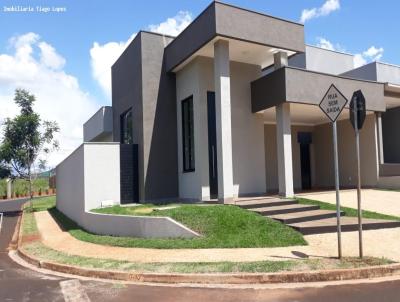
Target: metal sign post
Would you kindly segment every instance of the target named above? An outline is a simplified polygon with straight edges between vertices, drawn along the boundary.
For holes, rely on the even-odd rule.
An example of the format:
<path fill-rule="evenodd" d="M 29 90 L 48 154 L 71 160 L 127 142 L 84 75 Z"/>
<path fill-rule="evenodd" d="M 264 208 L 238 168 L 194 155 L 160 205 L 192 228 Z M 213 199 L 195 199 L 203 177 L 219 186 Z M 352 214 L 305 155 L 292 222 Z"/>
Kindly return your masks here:
<path fill-rule="evenodd" d="M 338 157 L 337 130 L 337 119 L 345 106 L 347 102 L 347 100 L 339 90 L 332 84 L 321 101 L 320 106 L 321 109 L 327 116 L 332 122 L 333 136 L 333 142 L 334 164 L 335 183 L 336 195 L 336 208 L 337 224 L 338 246 L 338 256 L 340 260 L 342 257 L 341 230 L 341 220 L 340 197 L 339 170 Z"/>
<path fill-rule="evenodd" d="M 336 200 L 336 209 L 337 225 L 338 247 L 338 256 L 340 260 L 342 257 L 341 234 L 341 219 L 340 221 L 341 211 L 340 201 L 339 174 L 338 154 L 337 137 L 337 124 L 336 120 L 335 120 L 332 125 L 333 125 L 332 130 L 333 128 L 333 143 L 334 165 L 335 180 Z"/>
<path fill-rule="evenodd" d="M 365 119 L 366 111 L 365 99 L 360 89 L 353 94 L 350 105 L 350 116 L 351 122 L 355 131 L 356 148 L 357 166 L 357 192 L 358 218 L 359 240 L 359 257 L 363 259 L 363 250 L 362 227 L 362 220 L 361 197 L 361 180 L 360 157 L 359 131 L 362 127 Z"/>

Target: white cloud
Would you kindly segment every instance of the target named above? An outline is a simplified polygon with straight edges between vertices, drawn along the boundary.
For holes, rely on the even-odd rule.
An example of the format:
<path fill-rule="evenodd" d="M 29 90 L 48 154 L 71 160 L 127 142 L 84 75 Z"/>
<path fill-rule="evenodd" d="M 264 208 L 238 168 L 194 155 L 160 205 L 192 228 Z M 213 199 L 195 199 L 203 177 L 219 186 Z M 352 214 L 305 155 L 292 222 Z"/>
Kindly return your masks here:
<path fill-rule="evenodd" d="M 355 68 L 359 67 L 373 61 L 378 61 L 382 58 L 384 50 L 382 47 L 378 48 L 374 47 L 376 46 L 372 46 L 368 48 L 368 49 L 361 53 L 355 54 L 354 58 L 354 62 Z"/>
<path fill-rule="evenodd" d="M 41 63 L 50 68 L 53 69 L 57 70 L 63 68 L 66 62 L 64 58 L 58 54 L 54 48 L 49 44 L 45 42 L 40 42 L 38 45 L 41 51 L 41 55 L 40 59 Z"/>
<path fill-rule="evenodd" d="M 378 48 L 374 47 L 376 46 L 371 46 L 369 49 L 363 52 L 363 55 L 369 58 L 370 58 L 374 61 L 380 60 L 382 58 L 384 50 L 382 47 Z"/>
<path fill-rule="evenodd" d="M 190 24 L 192 20 L 192 16 L 190 12 L 184 11 L 179 11 L 177 15 L 172 18 L 169 18 L 165 21 L 159 24 L 154 25 L 149 25 L 148 29 L 153 32 L 155 32 L 167 35 L 176 36 L 180 33 Z"/>
<path fill-rule="evenodd" d="M 367 60 L 364 58 L 362 54 L 355 54 L 353 59 L 354 61 L 354 68 L 356 68 L 364 65 L 367 64 Z"/>
<path fill-rule="evenodd" d="M 102 45 L 95 41 L 90 51 L 92 74 L 93 77 L 98 83 L 107 97 L 111 99 L 111 67 L 127 46 L 133 39 L 137 35 L 135 33 L 125 42 L 109 42 Z"/>
<path fill-rule="evenodd" d="M 304 9 L 302 12 L 300 20 L 301 23 L 304 23 L 311 19 L 316 18 L 323 16 L 326 16 L 335 11 L 340 9 L 340 1 L 338 0 L 327 0 L 322 6 L 318 8 Z"/>
<path fill-rule="evenodd" d="M 93 77 L 98 83 L 107 97 L 111 99 L 111 67 L 117 59 L 136 35 L 135 33 L 126 41 L 114 42 L 110 42 L 103 44 L 97 42 L 93 42 L 93 46 L 90 50 L 92 74 Z M 191 13 L 184 11 L 180 11 L 177 15 L 172 18 L 169 18 L 165 21 L 158 24 L 149 25 L 147 29 L 151 31 L 167 35 L 176 36 L 188 26 L 192 20 L 192 16 Z"/>
<path fill-rule="evenodd" d="M 316 39 L 318 40 L 317 46 L 322 48 L 325 49 L 331 50 L 335 50 L 335 48 L 331 42 L 324 38 L 320 38 Z"/>
<path fill-rule="evenodd" d="M 98 107 L 92 98 L 80 88 L 77 78 L 67 73 L 62 69 L 66 62 L 64 58 L 58 54 L 55 48 L 46 42 L 41 40 L 40 36 L 34 33 L 29 33 L 10 38 L 11 54 L 0 54 L 0 123 L 7 117 L 12 117 L 19 112 L 13 101 L 15 88 L 23 88 L 28 90 L 36 96 L 35 110 L 40 113 L 41 117 L 46 120 L 56 120 L 61 128 L 58 137 L 60 144 L 60 151 L 52 154 L 48 159 L 49 165 L 53 166 L 57 164 L 76 148 L 82 141 L 82 125 Z"/>
<path fill-rule="evenodd" d="M 337 43 L 335 43 L 335 44 L 325 38 L 321 37 L 318 37 L 316 46 L 321 48 L 329 50 L 342 52 L 346 52 L 346 49 L 341 45 Z"/>
<path fill-rule="evenodd" d="M 356 53 L 353 58 L 354 64 L 354 68 L 356 68 L 362 66 L 366 64 L 374 61 L 378 61 L 382 58 L 384 51 L 385 50 L 381 47 L 378 48 L 374 46 L 371 46 L 366 50 L 360 53 Z M 324 38 L 320 37 L 318 37 L 316 46 L 326 49 L 330 50 L 343 52 L 347 52 L 346 49 L 339 44 L 334 44 L 328 40 Z"/>

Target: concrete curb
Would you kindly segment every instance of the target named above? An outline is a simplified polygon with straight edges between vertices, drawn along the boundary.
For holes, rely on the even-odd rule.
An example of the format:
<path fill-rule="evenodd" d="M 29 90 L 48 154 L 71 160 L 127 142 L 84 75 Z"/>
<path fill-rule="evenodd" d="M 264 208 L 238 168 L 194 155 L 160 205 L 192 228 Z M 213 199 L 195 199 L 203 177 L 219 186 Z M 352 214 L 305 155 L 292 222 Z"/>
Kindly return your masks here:
<path fill-rule="evenodd" d="M 26 253 L 23 249 L 19 248 L 17 251 L 19 256 L 27 262 L 37 267 L 58 272 L 92 278 L 107 279 L 112 279 L 122 281 L 127 281 L 157 283 L 168 283 L 172 284 L 181 283 L 212 284 L 266 284 L 289 283 L 319 282 L 364 279 L 393 276 L 400 273 L 400 264 L 396 264 L 353 269 L 344 269 L 298 272 L 266 273 L 222 273 L 204 274 L 156 273 L 135 273 L 84 268 L 40 260 Z"/>
<path fill-rule="evenodd" d="M 23 211 L 24 203 L 21 207 L 21 215 L 19 215 L 15 228 L 13 234 L 11 241 L 8 247 L 8 250 L 17 250 L 20 242 L 20 234 L 22 218 L 23 214 Z"/>
<path fill-rule="evenodd" d="M 206 273 L 202 274 L 182 273 L 149 273 L 113 271 L 85 268 L 41 260 L 29 254 L 23 250 L 21 245 L 22 237 L 19 230 L 17 253 L 23 260 L 32 265 L 41 268 L 57 272 L 92 278 L 149 283 L 155 283 L 174 284 L 181 283 L 204 284 L 233 284 L 237 285 L 244 284 L 268 284 L 291 283 L 320 282 L 365 279 L 394 276 L 400 274 L 400 263 L 395 264 L 351 269 L 340 269 L 311 271 L 291 272 L 269 273 Z M 20 217 L 19 229 L 21 229 L 23 213 Z"/>

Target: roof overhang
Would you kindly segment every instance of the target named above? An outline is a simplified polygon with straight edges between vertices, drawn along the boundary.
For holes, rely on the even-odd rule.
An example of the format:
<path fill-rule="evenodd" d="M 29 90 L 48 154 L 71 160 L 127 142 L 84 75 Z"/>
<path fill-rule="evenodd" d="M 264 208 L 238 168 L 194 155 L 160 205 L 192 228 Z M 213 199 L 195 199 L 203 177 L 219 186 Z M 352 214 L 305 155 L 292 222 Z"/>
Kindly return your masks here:
<path fill-rule="evenodd" d="M 315 105 L 318 105 L 321 101 L 331 84 L 334 84 L 349 101 L 355 91 L 361 89 L 366 99 L 366 109 L 370 111 L 386 111 L 386 106 L 384 96 L 384 84 L 377 82 L 361 80 L 316 72 L 306 70 L 292 67 L 283 67 L 252 82 L 251 85 L 251 95 L 252 109 L 253 113 L 262 111 L 280 104 L 286 102 Z"/>
<path fill-rule="evenodd" d="M 286 51 L 290 54 L 305 51 L 304 36 L 304 28 L 302 24 L 284 20 L 222 3 L 218 2 L 212 2 L 188 27 L 165 48 L 165 62 L 167 71 L 176 71 L 181 68 L 197 55 L 208 56 L 213 56 L 213 42 L 218 39 L 224 39 L 232 42 L 230 46 L 230 56 L 232 61 L 243 61 L 247 63 L 262 65 L 263 64 L 269 64 L 273 53 L 280 50 Z M 261 58 L 255 62 L 255 58 Z M 268 53 L 270 58 L 266 59 Z"/>
<path fill-rule="evenodd" d="M 400 85 L 393 84 L 389 83 L 385 83 L 385 102 L 388 109 L 398 107 L 400 106 Z"/>

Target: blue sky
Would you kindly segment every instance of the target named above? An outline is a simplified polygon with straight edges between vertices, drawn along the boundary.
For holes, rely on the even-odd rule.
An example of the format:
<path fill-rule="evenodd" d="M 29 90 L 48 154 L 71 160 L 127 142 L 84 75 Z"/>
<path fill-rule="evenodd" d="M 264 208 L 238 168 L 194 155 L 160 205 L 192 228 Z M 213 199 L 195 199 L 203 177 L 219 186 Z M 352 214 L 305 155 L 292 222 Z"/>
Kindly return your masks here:
<path fill-rule="evenodd" d="M 81 138 L 81 125 L 76 125 L 86 119 L 97 106 L 110 104 L 111 100 L 107 91 L 107 78 L 103 72 L 109 68 L 105 62 L 114 59 L 123 48 L 130 37 L 140 29 L 148 29 L 179 32 L 209 4 L 209 0 L 128 1 L 122 0 L 0 0 L 0 119 L 16 112 L 12 107 L 12 90 L 17 86 L 26 85 L 43 99 L 49 99 L 42 104 L 45 118 L 66 119 L 73 120 L 73 131 L 62 133 L 62 139 L 66 141 L 63 152 L 58 159 L 69 153 L 76 145 Z M 395 0 L 379 1 L 344 0 L 282 0 L 278 1 L 262 0 L 229 0 L 228 3 L 295 21 L 300 21 L 303 11 L 307 10 L 308 19 L 304 19 L 305 25 L 306 43 L 358 54 L 361 63 L 377 59 L 382 61 L 400 65 L 400 41 L 396 32 L 400 2 Z M 62 13 L 16 12 L 5 12 L 3 8 L 11 6 L 52 7 L 65 7 L 67 11 Z M 31 83 L 36 79 L 46 86 L 55 86 L 52 95 L 46 95 L 45 88 Z M 81 113 L 69 111 L 72 106 L 78 106 L 82 101 Z M 63 126 L 71 130 L 71 121 L 65 121 Z M 58 107 L 58 112 L 53 112 L 51 103 Z M 28 55 L 28 64 L 21 58 Z M 61 80 L 63 87 L 56 87 Z M 25 36 L 28 32 L 35 35 Z M 173 22 L 166 22 L 170 17 Z"/>

